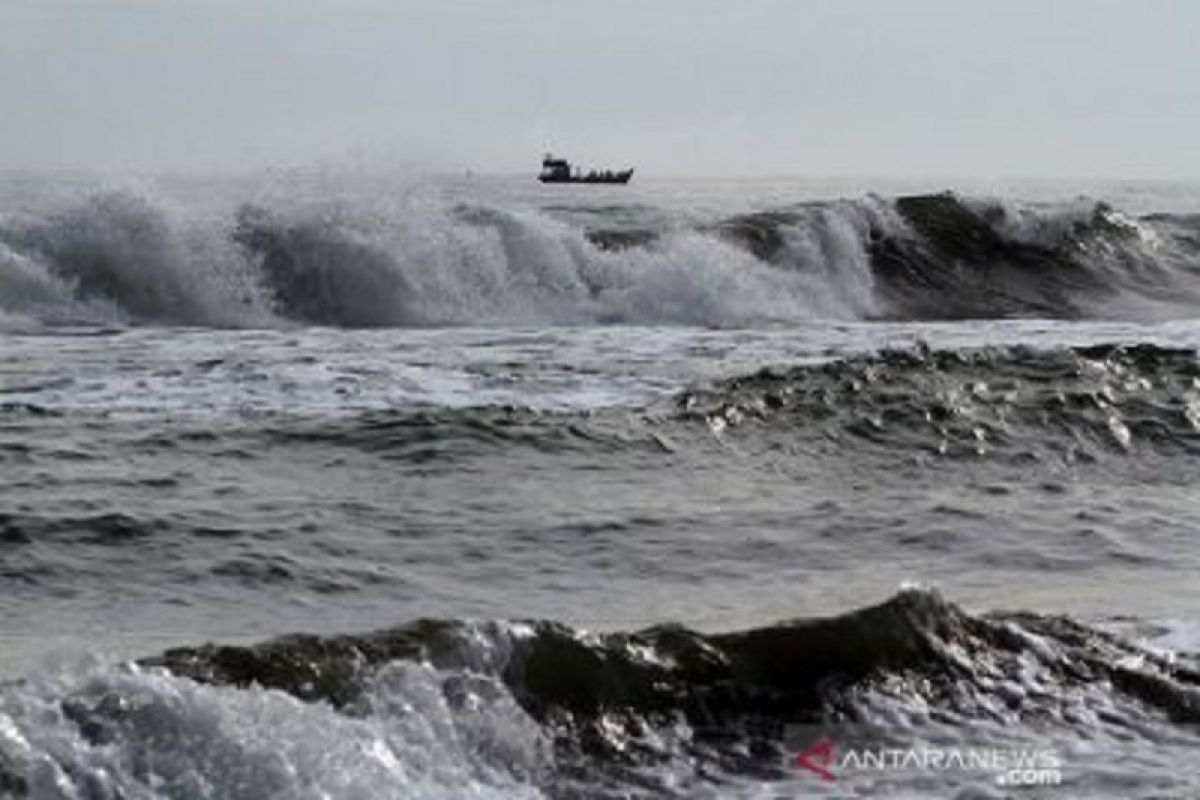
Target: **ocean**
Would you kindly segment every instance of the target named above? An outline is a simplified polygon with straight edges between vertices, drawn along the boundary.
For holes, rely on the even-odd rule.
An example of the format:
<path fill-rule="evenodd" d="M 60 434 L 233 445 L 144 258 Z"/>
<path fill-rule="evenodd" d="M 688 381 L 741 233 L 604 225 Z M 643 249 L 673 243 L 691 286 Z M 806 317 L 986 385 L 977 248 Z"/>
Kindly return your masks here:
<path fill-rule="evenodd" d="M 0 797 L 87 800 L 326 798 L 1190 798 L 1200 796 L 1200 322 L 1200 185 L 1180 183 L 640 179 L 625 187 L 539 186 L 529 178 L 378 176 L 363 168 L 202 178 L 110 178 L 12 173 L 0 181 Z"/>

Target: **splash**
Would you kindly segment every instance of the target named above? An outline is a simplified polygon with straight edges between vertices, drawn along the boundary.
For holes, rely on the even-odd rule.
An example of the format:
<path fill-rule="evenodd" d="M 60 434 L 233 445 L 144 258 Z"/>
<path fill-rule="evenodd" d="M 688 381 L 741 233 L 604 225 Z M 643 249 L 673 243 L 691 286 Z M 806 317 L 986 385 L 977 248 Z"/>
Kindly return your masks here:
<path fill-rule="evenodd" d="M 413 198 L 379 207 L 331 200 L 326 204 L 244 203 L 206 214 L 129 191 L 98 193 L 49 211 L 0 217 L 0 312 L 48 324 L 192 325 L 222 327 L 302 324 L 359 327 L 485 324 L 518 325 L 672 324 L 731 327 L 827 320 L 1004 318 L 1008 317 L 1142 319 L 1192 314 L 1196 232 L 1187 218 L 1130 219 L 1104 204 L 1079 202 L 1050 207 L 940 195 L 811 202 L 687 224 L 651 207 L 579 209 Z"/>

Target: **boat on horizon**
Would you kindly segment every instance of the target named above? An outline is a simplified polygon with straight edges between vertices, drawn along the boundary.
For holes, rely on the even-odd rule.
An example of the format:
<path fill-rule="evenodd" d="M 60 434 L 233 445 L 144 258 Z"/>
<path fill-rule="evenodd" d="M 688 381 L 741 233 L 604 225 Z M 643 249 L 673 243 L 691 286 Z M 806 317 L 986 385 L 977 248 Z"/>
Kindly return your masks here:
<path fill-rule="evenodd" d="M 544 156 L 542 164 L 542 170 L 538 177 L 539 181 L 543 183 L 627 184 L 634 172 L 633 168 L 618 171 L 608 170 L 599 171 L 591 170 L 585 173 L 577 166 L 573 168 L 568 160 L 556 157 L 549 153 Z"/>

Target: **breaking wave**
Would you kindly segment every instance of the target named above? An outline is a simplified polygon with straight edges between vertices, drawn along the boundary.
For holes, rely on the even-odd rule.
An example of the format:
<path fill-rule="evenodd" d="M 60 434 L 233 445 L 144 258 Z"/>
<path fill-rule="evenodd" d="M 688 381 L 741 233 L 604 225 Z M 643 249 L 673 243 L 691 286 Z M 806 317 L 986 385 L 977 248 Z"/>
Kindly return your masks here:
<path fill-rule="evenodd" d="M 0 786 L 15 797 L 221 797 L 304 796 L 369 797 L 682 797 L 751 796 L 747 784 L 796 782 L 791 738 L 799 727 L 855 723 L 885 742 L 929 731 L 1002 737 L 1070 751 L 1069 765 L 1089 770 L 1073 787 L 1080 796 L 1131 796 L 1196 786 L 1186 755 L 1196 742 L 1189 727 L 1200 721 L 1200 666 L 1190 654 L 1165 654 L 1067 618 L 1020 613 L 970 615 L 931 591 L 907 590 L 881 604 L 834 617 L 801 619 L 738 632 L 707 634 L 670 624 L 630 633 L 591 634 L 549 620 L 518 623 L 425 620 L 367 635 L 292 635 L 254 646 L 207 645 L 174 649 L 136 664 L 93 664 L 8 685 L 0 696 Z M 1112 779 L 1088 761 L 1110 736 L 1145 768 Z"/>
<path fill-rule="evenodd" d="M 55 212 L 0 215 L 0 320 L 57 324 L 251 326 L 297 323 L 342 326 L 635 323 L 728 326 L 813 320 L 998 318 L 1003 317 L 1140 319 L 1191 315 L 1196 307 L 1195 277 L 1200 266 L 1200 228 L 1194 218 L 1157 215 L 1135 220 L 1100 202 L 1038 206 L 963 198 L 951 194 L 814 202 L 686 224 L 648 207 L 574 209 L 415 201 L 382 212 L 333 204 L 313 209 L 251 203 L 204 215 L 127 191 L 99 193 Z"/>
<path fill-rule="evenodd" d="M 204 229 L 192 228 L 142 197 L 124 191 L 93 196 L 80 205 L 42 218 L 9 221 L 0 219 L 0 310 L 54 324 L 107 324 L 124 322 L 227 326 L 252 322 L 250 276 L 242 273 L 230 243 Z"/>

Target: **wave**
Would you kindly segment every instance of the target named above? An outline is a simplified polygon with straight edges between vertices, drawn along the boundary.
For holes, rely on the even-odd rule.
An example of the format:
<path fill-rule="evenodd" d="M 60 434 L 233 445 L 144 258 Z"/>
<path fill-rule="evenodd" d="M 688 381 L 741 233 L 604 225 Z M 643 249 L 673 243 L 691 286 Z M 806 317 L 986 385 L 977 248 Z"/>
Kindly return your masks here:
<path fill-rule="evenodd" d="M 807 360 L 697 384 L 639 406 L 600 396 L 590 408 L 514 406 L 511 394 L 464 393 L 461 408 L 430 404 L 424 395 L 373 410 L 347 408 L 334 417 L 309 413 L 288 398 L 263 404 L 261 411 L 236 415 L 236 422 L 215 432 L 206 414 L 173 429 L 144 429 L 137 445 L 150 453 L 197 447 L 215 458 L 240 453 L 250 460 L 283 448 L 289 451 L 345 450 L 402 467 L 451 470 L 499 455 L 543 464 L 558 458 L 591 460 L 594 468 L 622 471 L 668 458 L 711 467 L 738 454 L 760 456 L 771 466 L 790 456 L 796 463 L 863 464 L 865 459 L 903 460 L 909 468 L 966 462 L 1011 465 L 1161 464 L 1171 459 L 1180 475 L 1193 475 L 1191 462 L 1200 452 L 1200 358 L 1195 349 L 1139 344 L 1104 344 L 1070 347 L 995 346 L 932 349 L 921 342 L 913 347 Z M 57 396 L 75 384 L 57 380 L 9 387 L 0 397 L 0 418 L 15 429 L 34 430 L 58 424 L 78 406 Z M 51 447 L 36 451 L 36 459 L 106 459 L 106 452 Z M 220 360 L 199 362 L 202 372 Z"/>
<path fill-rule="evenodd" d="M 124 322 L 230 326 L 253 320 L 253 296 L 227 241 L 203 229 L 193 230 L 141 197 L 126 191 L 91 196 L 83 204 L 39 218 L 0 225 L 0 309 L 51 323 L 110 324 Z"/>
<path fill-rule="evenodd" d="M 700 420 L 716 432 L 735 436 L 763 429 L 770 441 L 787 432 L 820 448 L 871 448 L 898 454 L 922 453 L 951 458 L 988 456 L 1016 461 L 1093 461 L 1108 454 L 1154 453 L 1193 456 L 1200 452 L 1200 364 L 1195 350 L 1162 348 L 1150 345 L 1100 345 L 1046 350 L 1023 346 L 954 350 L 893 350 L 816 364 L 767 369 L 682 393 L 674 401 L 674 413 L 683 419 Z"/>
<path fill-rule="evenodd" d="M 356 327 L 400 325 L 415 322 L 417 318 L 408 307 L 411 291 L 397 265 L 388 253 L 353 233 L 327 220 L 311 220 L 292 224 L 280 222 L 268 210 L 254 206 L 243 206 L 238 211 L 232 236 L 259 268 L 263 283 L 271 293 L 276 308 L 285 316 L 305 322 Z"/>
<path fill-rule="evenodd" d="M 923 346 L 787 367 L 774 367 L 684 390 L 668 400 L 640 409 L 547 412 L 518 407 L 419 408 L 365 413 L 332 423 L 285 422 L 264 429 L 273 444 L 314 444 L 359 450 L 390 461 L 449 468 L 489 454 L 576 455 L 619 463 L 633 454 L 694 456 L 704 461 L 722 456 L 710 452 L 713 440 L 744 443 L 756 440 L 773 452 L 785 441 L 809 459 L 868 456 L 1029 463 L 1087 463 L 1115 457 L 1195 457 L 1200 452 L 1200 358 L 1192 349 L 1113 344 L 1042 350 L 1025 346 L 933 350 Z"/>
<path fill-rule="evenodd" d="M 901 675 L 925 677 L 906 688 L 925 701 L 955 705 L 969 716 L 991 716 L 995 711 L 979 701 L 991 692 L 988 677 L 1008 676 L 1021 658 L 1034 660 L 1045 692 L 1053 682 L 1064 694 L 1085 687 L 1108 688 L 1177 724 L 1200 723 L 1200 664 L 1190 657 L 1169 658 L 1066 618 L 1014 612 L 973 617 L 929 590 L 906 590 L 884 603 L 839 616 L 797 620 L 739 632 L 706 634 L 672 624 L 630 633 L 588 634 L 554 622 L 486 623 L 428 620 L 374 634 L 325 637 L 294 635 L 251 647 L 210 645 L 174 649 L 142 663 L 210 684 L 273 687 L 308 701 L 323 700 L 341 708 L 353 703 L 376 668 L 399 660 L 427 663 L 444 670 L 469 670 L 499 676 L 528 714 L 542 723 L 563 722 L 603 754 L 611 755 L 615 738 L 601 727 L 626 714 L 634 723 L 681 713 L 695 728 L 721 727 L 749 716 L 801 722 L 829 712 L 853 713 L 856 700 Z M 1041 724 L 1073 725 L 1069 717 L 1057 717 L 1030 697 L 1028 708 L 1019 702 L 1005 705 L 1003 717 L 1015 723 L 1028 715 Z"/>
<path fill-rule="evenodd" d="M 215 455 L 244 452 L 249 459 L 278 448 L 341 448 L 394 464 L 451 470 L 478 459 L 499 455 L 538 458 L 579 457 L 625 471 L 631 459 L 677 457 L 708 463 L 728 457 L 727 444 L 763 449 L 760 455 L 793 453 L 802 460 L 859 460 L 870 457 L 899 458 L 911 464 L 963 461 L 1019 464 L 1082 464 L 1123 459 L 1180 459 L 1181 466 L 1200 453 L 1200 358 L 1194 349 L 1115 344 L 1051 348 L 1022 346 L 934 349 L 922 344 L 909 349 L 886 350 L 797 365 L 767 367 L 753 373 L 699 384 L 645 406 L 546 410 L 517 405 L 470 405 L 459 408 L 414 404 L 324 418 L 278 411 L 250 416 L 237 426 L 214 433 L 205 418 L 194 428 L 144 433 L 138 444 L 148 452 L 200 446 Z M 17 427 L 62 417 L 63 411 L 39 399 L 37 385 L 12 387 L 10 399 L 0 402 L 0 417 Z M 105 455 L 51 450 L 39 458 L 101 458 Z"/>
<path fill-rule="evenodd" d="M 1200 721 L 1200 662 L 1189 654 L 1164 654 L 1068 618 L 1024 613 L 969 614 L 929 590 L 906 590 L 881 604 L 834 617 L 800 619 L 736 632 L 708 634 L 671 624 L 629 633 L 588 633 L 552 621 L 502 622 L 424 620 L 377 633 L 327 636 L 293 635 L 252 646 L 208 645 L 177 648 L 135 664 L 86 667 L 7 685 L 0 696 L 0 783 L 10 795 L 68 797 L 249 797 L 275 795 L 450 797 L 658 797 L 739 796 L 738 775 L 766 782 L 793 779 L 790 736 L 805 726 L 858 725 L 882 741 L 918 737 L 929 728 L 1063 746 L 1073 740 L 1084 744 L 1074 766 L 1076 788 L 1090 796 L 1131 796 L 1138 788 L 1162 792 L 1166 775 L 1183 785 L 1193 778 L 1180 760 L 1195 743 L 1189 727 Z M 1116 795 L 1090 789 L 1079 773 L 1103 769 L 1084 760 L 1112 737 L 1123 753 L 1156 754 L 1114 779 Z"/>
<path fill-rule="evenodd" d="M 1134 220 L 1099 202 L 1039 206 L 939 195 L 812 202 L 686 224 L 662 210 L 641 206 L 590 209 L 445 202 L 425 199 L 380 211 L 336 204 L 313 208 L 245 203 L 226 213 L 203 213 L 123 191 L 96 194 L 54 212 L 0 216 L 0 314 L 50 324 L 116 324 L 244 326 L 296 323 L 355 327 L 492 323 L 541 324 L 639 323 L 727 326 L 820 319 L 1101 318 L 1144 319 L 1195 313 L 1200 228 L 1194 218 L 1156 215 Z"/>
<path fill-rule="evenodd" d="M 1200 456 L 1200 357 L 1193 349 L 1106 344 L 1083 347 L 1043 349 L 1021 346 L 932 350 L 925 345 L 787 367 L 773 367 L 691 388 L 642 409 L 545 412 L 521 407 L 414 408 L 365 413 L 334 422 L 281 421 L 259 431 L 275 445 L 313 444 L 359 450 L 388 461 L 451 469 L 488 454 L 574 455 L 620 464 L 630 455 L 697 457 L 702 463 L 725 456 L 712 452 L 712 443 L 761 444 L 767 452 L 799 452 L 804 459 L 880 456 L 885 458 L 1012 463 L 1084 464 L 1115 458 Z"/>

